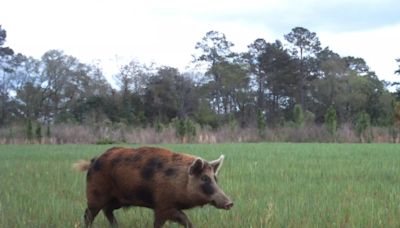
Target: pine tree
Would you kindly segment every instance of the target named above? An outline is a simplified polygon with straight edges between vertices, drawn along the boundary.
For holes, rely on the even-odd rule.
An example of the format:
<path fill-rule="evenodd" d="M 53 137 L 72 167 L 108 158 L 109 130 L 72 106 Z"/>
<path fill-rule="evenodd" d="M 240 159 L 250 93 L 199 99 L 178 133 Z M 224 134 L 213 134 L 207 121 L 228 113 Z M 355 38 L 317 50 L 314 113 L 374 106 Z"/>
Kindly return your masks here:
<path fill-rule="evenodd" d="M 336 112 L 335 108 L 331 105 L 328 109 L 325 115 L 325 124 L 327 129 L 332 136 L 334 136 L 336 135 L 337 125 L 337 119 Z"/>

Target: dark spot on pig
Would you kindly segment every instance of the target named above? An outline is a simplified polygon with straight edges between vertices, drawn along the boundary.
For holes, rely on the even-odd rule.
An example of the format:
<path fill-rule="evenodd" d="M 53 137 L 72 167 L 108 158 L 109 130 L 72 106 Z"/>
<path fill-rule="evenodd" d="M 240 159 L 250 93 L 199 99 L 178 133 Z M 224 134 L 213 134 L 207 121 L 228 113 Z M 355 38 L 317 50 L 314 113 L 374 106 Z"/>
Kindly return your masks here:
<path fill-rule="evenodd" d="M 100 171 L 100 170 L 102 166 L 101 161 L 98 159 L 96 159 L 93 164 L 93 170 L 96 171 Z"/>
<path fill-rule="evenodd" d="M 160 159 L 156 158 L 151 158 L 142 169 L 141 172 L 141 176 L 146 180 L 151 180 L 153 177 L 156 171 L 162 169 L 163 165 L 162 161 Z"/>
<path fill-rule="evenodd" d="M 133 158 L 129 157 L 125 157 L 124 160 L 125 163 L 133 163 Z"/>
<path fill-rule="evenodd" d="M 151 191 L 148 187 L 143 186 L 139 186 L 136 191 L 136 195 L 137 199 L 141 201 L 151 207 L 152 206 L 154 205 L 154 201 L 152 192 Z"/>
<path fill-rule="evenodd" d="M 164 171 L 165 175 L 166 176 L 171 177 L 176 175 L 177 170 L 173 168 L 169 168 Z"/>
<path fill-rule="evenodd" d="M 113 167 L 122 161 L 122 159 L 120 155 L 118 156 L 117 157 L 112 159 L 111 162 L 112 167 Z"/>
<path fill-rule="evenodd" d="M 207 195 L 211 195 L 215 193 L 215 189 L 214 188 L 210 182 L 205 182 L 207 183 L 203 183 L 201 186 L 201 189 L 204 194 Z"/>
<path fill-rule="evenodd" d="M 142 159 L 142 155 L 141 154 L 137 154 L 133 156 L 133 161 L 135 161 L 136 162 L 141 160 Z"/>
<path fill-rule="evenodd" d="M 134 163 L 140 161 L 142 159 L 142 155 L 140 154 L 136 154 L 132 156 L 130 156 L 125 158 L 124 161 L 127 163 Z"/>

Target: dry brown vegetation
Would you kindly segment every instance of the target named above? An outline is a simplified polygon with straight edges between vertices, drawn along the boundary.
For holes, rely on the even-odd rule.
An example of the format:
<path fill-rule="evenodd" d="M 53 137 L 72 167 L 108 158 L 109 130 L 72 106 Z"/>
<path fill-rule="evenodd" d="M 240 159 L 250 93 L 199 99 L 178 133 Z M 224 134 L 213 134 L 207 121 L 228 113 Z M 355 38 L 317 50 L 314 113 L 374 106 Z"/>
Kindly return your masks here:
<path fill-rule="evenodd" d="M 319 126 L 315 124 L 307 124 L 299 128 L 288 126 L 277 128 L 266 128 L 265 135 L 261 138 L 256 127 L 243 128 L 227 126 L 215 130 L 207 128 L 196 127 L 196 135 L 181 137 L 177 136 L 174 126 L 166 126 L 160 132 L 153 128 L 136 128 L 121 126 L 87 126 L 71 124 L 60 124 L 51 127 L 51 137 L 43 136 L 40 140 L 36 139 L 28 140 L 26 136 L 26 131 L 23 126 L 15 125 L 10 128 L 0 128 L 0 144 L 27 144 L 31 143 L 60 144 L 101 144 L 124 143 L 152 144 L 167 143 L 175 144 L 178 143 L 201 143 L 208 144 L 234 142 L 327 142 L 350 143 L 387 143 L 400 142 L 399 138 L 392 129 L 385 127 L 370 127 L 362 137 L 359 137 L 351 124 L 343 124 L 337 131 L 335 137 L 331 135 L 324 126 Z"/>

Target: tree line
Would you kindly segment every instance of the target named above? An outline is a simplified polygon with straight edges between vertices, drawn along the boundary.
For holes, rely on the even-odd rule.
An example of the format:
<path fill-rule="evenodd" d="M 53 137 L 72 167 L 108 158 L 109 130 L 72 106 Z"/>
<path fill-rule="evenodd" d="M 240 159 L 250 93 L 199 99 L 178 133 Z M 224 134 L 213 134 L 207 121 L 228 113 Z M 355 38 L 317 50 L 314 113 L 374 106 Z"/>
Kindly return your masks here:
<path fill-rule="evenodd" d="M 387 126 L 396 126 L 400 109 L 398 103 L 400 91 L 391 92 L 387 89 L 391 84 L 379 79 L 362 58 L 350 56 L 341 56 L 327 47 L 322 47 L 317 34 L 302 27 L 295 27 L 280 40 L 268 42 L 260 37 L 248 46 L 248 51 L 241 53 L 232 51 L 233 45 L 222 32 L 210 31 L 194 45 L 193 66 L 189 72 L 180 72 L 176 67 L 151 65 L 134 60 L 120 67 L 119 73 L 112 75 L 118 87 L 116 90 L 106 79 L 100 65 L 83 63 L 75 57 L 66 54 L 60 50 L 49 50 L 38 59 L 15 53 L 11 48 L 5 46 L 6 30 L 0 27 L 0 126 L 6 127 L 16 123 L 30 125 L 34 122 L 48 127 L 58 123 L 73 123 L 87 125 L 107 123 L 115 124 L 119 123 L 134 127 L 153 127 L 160 130 L 166 124 L 175 123 L 185 135 L 194 125 L 216 129 L 222 126 L 234 124 L 242 128 L 251 127 L 257 128 L 261 137 L 267 128 L 277 128 L 289 125 L 294 127 L 307 123 L 321 125 L 325 124 L 332 135 L 340 124 L 351 123 L 357 128 L 364 125 Z M 395 73 L 400 74 L 400 67 Z"/>

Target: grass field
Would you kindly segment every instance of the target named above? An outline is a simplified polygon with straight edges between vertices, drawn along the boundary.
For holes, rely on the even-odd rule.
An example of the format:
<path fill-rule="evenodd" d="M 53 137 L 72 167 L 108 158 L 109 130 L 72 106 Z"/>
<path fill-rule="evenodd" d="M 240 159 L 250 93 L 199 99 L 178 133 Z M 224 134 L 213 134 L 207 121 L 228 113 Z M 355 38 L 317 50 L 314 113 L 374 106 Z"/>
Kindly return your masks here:
<path fill-rule="evenodd" d="M 231 144 L 209 145 L 161 145 L 175 151 L 182 151 L 201 156 L 207 159 L 216 159 L 222 153 L 227 156 L 222 168 L 219 180 L 220 185 L 235 202 L 235 206 L 229 211 L 218 210 L 210 206 L 186 211 L 196 227 L 400 227 L 400 146 L 391 144 L 277 144 Z M 71 170 L 71 164 L 81 158 L 88 159 L 101 153 L 111 146 L 87 145 L 0 145 L 0 227 L 8 228 L 15 227 L 82 227 L 82 218 L 85 207 L 85 174 Z M 126 210 L 116 210 L 116 216 L 121 227 L 152 227 L 153 219 L 152 211 L 144 208 L 133 208 Z M 99 214 L 94 223 L 94 227 L 109 227 L 103 215 Z M 165 227 L 179 227 L 171 223 Z"/>

